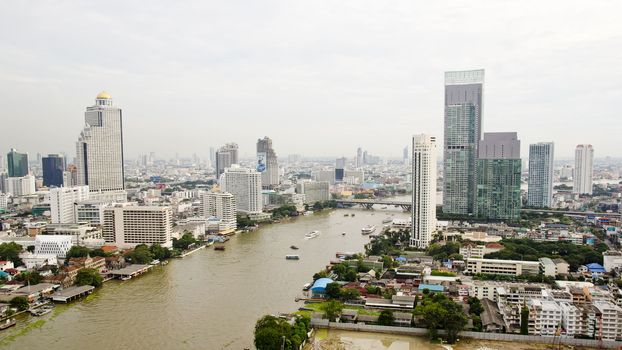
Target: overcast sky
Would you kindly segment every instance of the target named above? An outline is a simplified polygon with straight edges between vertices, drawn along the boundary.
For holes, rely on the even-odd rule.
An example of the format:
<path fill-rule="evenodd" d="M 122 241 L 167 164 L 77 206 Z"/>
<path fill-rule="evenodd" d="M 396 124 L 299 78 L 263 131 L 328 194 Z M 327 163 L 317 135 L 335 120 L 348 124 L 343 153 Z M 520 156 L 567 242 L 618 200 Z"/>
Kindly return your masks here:
<path fill-rule="evenodd" d="M 431 133 L 443 139 L 443 71 L 485 68 L 483 131 L 517 131 L 522 143 L 522 157 L 527 157 L 529 142 L 555 141 L 557 157 L 572 157 L 577 143 L 592 143 L 596 156 L 622 156 L 622 19 L 621 1 L 418 1 L 297 1 L 143 1 L 118 1 L 0 1 L 0 118 L 3 131 L 0 140 L 2 154 L 12 147 L 31 153 L 75 152 L 75 142 L 84 123 L 84 110 L 101 90 L 109 92 L 123 112 L 125 154 L 129 159 L 149 150 L 162 157 L 209 154 L 209 148 L 232 140 L 239 144 L 241 155 L 253 155 L 257 138 L 271 136 L 277 155 L 354 156 L 358 145 L 375 155 L 398 157 L 413 133 Z"/>

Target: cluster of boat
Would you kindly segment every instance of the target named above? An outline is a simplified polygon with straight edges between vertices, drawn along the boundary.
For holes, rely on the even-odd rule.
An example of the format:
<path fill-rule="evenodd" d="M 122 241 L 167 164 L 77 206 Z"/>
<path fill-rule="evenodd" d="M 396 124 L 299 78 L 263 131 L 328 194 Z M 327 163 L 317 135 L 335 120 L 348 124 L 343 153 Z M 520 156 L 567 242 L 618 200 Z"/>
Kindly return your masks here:
<path fill-rule="evenodd" d="M 45 315 L 49 313 L 54 309 L 54 305 L 44 305 L 44 306 L 34 309 L 29 310 L 30 314 L 34 316 L 41 316 Z"/>

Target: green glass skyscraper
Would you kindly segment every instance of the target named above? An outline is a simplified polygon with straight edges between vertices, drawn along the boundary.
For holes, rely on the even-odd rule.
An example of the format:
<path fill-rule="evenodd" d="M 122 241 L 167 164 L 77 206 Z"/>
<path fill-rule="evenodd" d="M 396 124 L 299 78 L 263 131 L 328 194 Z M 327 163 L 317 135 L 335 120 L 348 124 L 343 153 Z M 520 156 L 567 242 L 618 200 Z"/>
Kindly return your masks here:
<path fill-rule="evenodd" d="M 443 173 L 443 212 L 454 214 L 472 214 L 474 210 L 476 178 L 476 160 L 478 152 L 478 145 L 481 135 L 484 70 L 445 72 L 444 150 Z"/>
<path fill-rule="evenodd" d="M 517 138 L 517 134 L 513 132 L 499 132 L 497 133 L 484 133 L 484 138 L 479 144 L 477 164 L 477 193 L 475 205 L 475 213 L 477 217 L 484 219 L 515 220 L 520 219 L 521 197 L 520 187 L 521 179 L 520 142 Z"/>
<path fill-rule="evenodd" d="M 28 170 L 28 155 L 25 153 L 20 153 L 15 149 L 11 149 L 7 155 L 8 171 L 8 177 L 22 177 L 28 175 L 29 171 Z"/>

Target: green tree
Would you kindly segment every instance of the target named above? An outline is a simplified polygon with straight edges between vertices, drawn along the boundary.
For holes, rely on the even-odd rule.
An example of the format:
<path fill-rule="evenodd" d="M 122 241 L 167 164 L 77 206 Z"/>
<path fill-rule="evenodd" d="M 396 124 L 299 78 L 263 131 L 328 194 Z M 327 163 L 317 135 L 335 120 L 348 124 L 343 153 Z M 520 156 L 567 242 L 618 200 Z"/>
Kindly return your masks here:
<path fill-rule="evenodd" d="M 172 251 L 169 249 L 161 246 L 160 244 L 154 243 L 149 248 L 149 250 L 152 255 L 154 259 L 163 260 L 169 259 L 172 255 Z"/>
<path fill-rule="evenodd" d="M 182 237 L 179 239 L 173 238 L 172 243 L 173 247 L 177 249 L 186 250 L 198 242 L 193 236 L 192 234 L 188 233 L 184 233 Z"/>
<path fill-rule="evenodd" d="M 35 249 L 35 246 L 33 245 L 29 245 L 26 250 L 31 253 L 34 253 Z"/>
<path fill-rule="evenodd" d="M 103 284 L 103 279 L 97 270 L 93 269 L 82 269 L 77 272 L 76 278 L 76 284 L 80 286 L 86 285 L 90 285 L 95 287 L 99 287 Z"/>
<path fill-rule="evenodd" d="M 79 246 L 72 246 L 66 254 L 66 258 L 68 259 L 73 258 L 78 258 L 85 257 L 89 255 L 90 251 L 87 247 Z"/>
<path fill-rule="evenodd" d="M 529 309 L 525 306 L 524 305 L 521 309 L 520 324 L 520 334 L 524 335 L 528 335 L 529 331 L 528 325 L 529 317 Z"/>
<path fill-rule="evenodd" d="M 0 259 L 5 260 L 12 261 L 16 266 L 22 264 L 18 254 L 22 251 L 22 246 L 14 242 L 10 242 L 8 243 L 4 243 L 0 244 Z"/>
<path fill-rule="evenodd" d="M 329 283 L 326 285 L 325 292 L 325 296 L 329 299 L 339 299 L 341 296 L 341 288 L 339 284 L 334 282 L 333 283 Z"/>
<path fill-rule="evenodd" d="M 148 247 L 144 244 L 139 244 L 131 251 L 125 254 L 125 258 L 134 264 L 148 264 L 153 260 L 153 256 Z"/>
<path fill-rule="evenodd" d="M 344 278 L 345 280 L 349 282 L 353 282 L 357 280 L 357 273 L 354 269 L 350 268 L 346 271 Z"/>
<path fill-rule="evenodd" d="M 28 272 L 25 271 L 16 276 L 17 281 L 22 281 L 27 284 L 34 285 L 41 283 L 43 279 L 39 272 L 36 271 Z"/>
<path fill-rule="evenodd" d="M 468 299 L 469 309 L 469 313 L 480 316 L 479 315 L 483 312 L 483 307 L 480 300 L 478 298 L 474 297 L 469 297 Z"/>
<path fill-rule="evenodd" d="M 343 288 L 340 293 L 340 297 L 343 301 L 354 300 L 359 299 L 360 295 L 360 294 L 359 290 L 352 288 Z"/>
<path fill-rule="evenodd" d="M 13 298 L 12 298 L 9 303 L 10 306 L 19 310 L 20 311 L 26 310 L 29 308 L 29 304 L 28 299 L 24 296 L 18 296 Z"/>
<path fill-rule="evenodd" d="M 89 255 L 93 257 L 108 257 L 109 255 L 108 253 L 104 252 L 101 248 L 97 248 L 90 251 Z"/>
<path fill-rule="evenodd" d="M 393 312 L 389 310 L 383 310 L 380 314 L 378 320 L 379 325 L 389 326 L 393 325 L 394 319 Z"/>
<path fill-rule="evenodd" d="M 326 318 L 331 322 L 335 322 L 338 316 L 342 310 L 343 306 L 340 302 L 336 301 L 329 301 L 323 304 L 322 304 L 321 308 L 325 313 Z"/>
<path fill-rule="evenodd" d="M 438 336 L 438 329 L 442 327 L 447 331 L 447 341 L 452 344 L 457 340 L 457 336 L 467 323 L 468 319 L 461 306 L 442 294 L 437 293 L 426 297 L 423 300 L 415 309 L 415 314 L 422 316 L 427 327 L 431 339 L 436 339 Z"/>

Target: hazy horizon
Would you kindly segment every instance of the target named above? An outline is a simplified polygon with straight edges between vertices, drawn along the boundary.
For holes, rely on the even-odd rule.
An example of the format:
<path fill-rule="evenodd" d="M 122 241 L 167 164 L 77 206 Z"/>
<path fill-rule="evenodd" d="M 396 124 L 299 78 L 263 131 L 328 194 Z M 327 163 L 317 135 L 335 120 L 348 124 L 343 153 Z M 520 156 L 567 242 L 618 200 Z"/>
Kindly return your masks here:
<path fill-rule="evenodd" d="M 483 132 L 516 131 L 522 144 L 521 158 L 527 158 L 529 143 L 555 141 L 556 158 L 572 159 L 576 143 L 593 144 L 596 158 L 622 156 L 619 145 L 622 126 L 618 104 L 622 97 L 622 26 L 618 17 L 622 4 L 612 1 L 592 3 L 566 1 L 505 3 L 484 1 L 416 4 L 407 1 L 384 3 L 362 1 L 297 3 L 281 2 L 174 3 L 155 1 L 148 4 L 108 1 L 105 6 L 82 2 L 21 1 L 0 3 L 0 97 L 3 121 L 9 128 L 0 141 L 0 153 L 5 154 L 12 147 L 33 155 L 64 152 L 75 155 L 75 143 L 84 124 L 84 112 L 100 91 L 108 91 L 123 112 L 125 157 L 130 158 L 153 151 L 160 158 L 197 154 L 202 158 L 209 157 L 209 149 L 232 141 L 239 144 L 242 157 L 254 155 L 256 140 L 269 135 L 279 158 L 289 155 L 354 157 L 358 146 L 377 156 L 398 158 L 414 133 L 437 135 L 442 158 L 444 71 L 485 68 Z"/>

